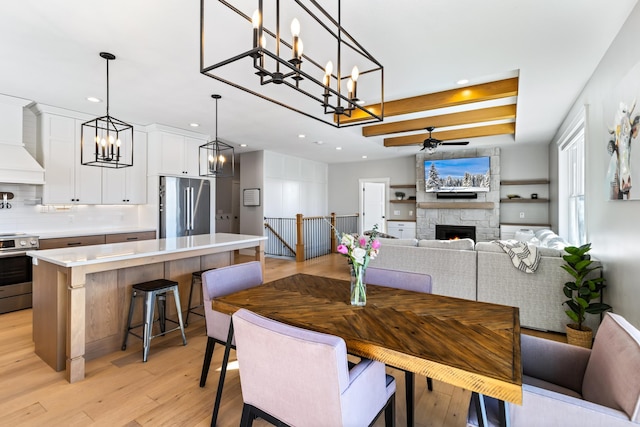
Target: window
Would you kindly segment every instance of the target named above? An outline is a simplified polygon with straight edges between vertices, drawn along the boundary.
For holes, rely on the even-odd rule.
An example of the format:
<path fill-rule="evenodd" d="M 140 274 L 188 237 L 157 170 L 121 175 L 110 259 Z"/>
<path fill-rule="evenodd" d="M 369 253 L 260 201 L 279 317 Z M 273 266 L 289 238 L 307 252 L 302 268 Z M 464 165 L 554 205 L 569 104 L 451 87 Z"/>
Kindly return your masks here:
<path fill-rule="evenodd" d="M 559 234 L 573 245 L 581 245 L 587 242 L 584 213 L 585 161 L 585 114 L 584 109 L 576 118 L 573 124 L 561 139 L 559 145 L 559 187 L 558 191 L 559 197 Z"/>

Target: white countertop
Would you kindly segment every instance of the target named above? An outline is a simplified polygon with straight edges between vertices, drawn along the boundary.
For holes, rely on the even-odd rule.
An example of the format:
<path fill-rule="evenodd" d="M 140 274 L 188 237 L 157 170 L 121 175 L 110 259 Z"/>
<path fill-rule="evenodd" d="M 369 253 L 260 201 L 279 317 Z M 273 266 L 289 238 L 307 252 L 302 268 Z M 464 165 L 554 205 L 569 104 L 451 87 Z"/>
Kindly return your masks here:
<path fill-rule="evenodd" d="M 239 244 L 246 244 L 249 248 L 253 242 L 257 246 L 260 241 L 267 240 L 266 236 L 260 236 L 224 233 L 218 233 L 181 237 L 98 245 L 33 251 L 27 251 L 27 255 L 33 258 L 35 263 L 38 259 L 65 267 L 70 267 L 154 256 L 174 253 L 187 252 L 200 249 L 217 248 L 224 249 L 225 246 L 231 246 Z"/>

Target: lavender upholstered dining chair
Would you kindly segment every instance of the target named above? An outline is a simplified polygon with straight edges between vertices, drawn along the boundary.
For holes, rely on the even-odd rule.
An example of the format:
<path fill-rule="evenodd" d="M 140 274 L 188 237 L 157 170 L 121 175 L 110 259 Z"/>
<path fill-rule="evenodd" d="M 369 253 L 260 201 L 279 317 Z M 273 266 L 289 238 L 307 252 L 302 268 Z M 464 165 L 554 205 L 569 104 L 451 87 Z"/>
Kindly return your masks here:
<path fill-rule="evenodd" d="M 202 273 L 202 282 L 207 335 L 208 337 L 200 381 L 200 387 L 205 387 L 215 343 L 226 345 L 231 316 L 217 312 L 212 309 L 212 299 L 257 286 L 263 283 L 261 262 L 253 261 L 219 268 Z M 226 371 L 224 363 L 221 370 Z"/>
<path fill-rule="evenodd" d="M 288 325 L 263 317 L 245 309 L 240 309 L 233 316 L 237 355 L 244 406 L 240 426 L 251 426 L 254 418 L 260 417 L 275 425 L 318 427 L 335 426 L 370 426 L 384 410 L 386 427 L 393 426 L 395 422 L 395 379 L 385 374 L 385 364 L 364 358 L 350 370 L 348 366 L 346 344 L 341 338 Z"/>
<path fill-rule="evenodd" d="M 619 315 L 607 313 L 597 331 L 592 350 L 563 343 L 527 335 L 521 335 L 521 352 L 523 371 L 523 405 L 508 405 L 508 416 L 512 426 L 638 426 L 640 422 L 640 332 Z M 485 398 L 487 413 L 486 425 L 499 425 L 496 399 Z M 477 415 L 477 394 L 470 406 L 468 420 L 470 425 L 482 424 Z"/>
<path fill-rule="evenodd" d="M 365 283 L 369 284 L 425 293 L 432 293 L 431 275 L 416 273 L 386 269 L 371 267 L 366 269 Z M 412 426 L 414 401 L 411 397 L 414 385 L 414 373 L 409 371 L 405 371 L 405 385 L 407 399 L 406 406 L 408 424 Z M 427 386 L 429 391 L 433 390 L 432 378 L 427 377 Z"/>

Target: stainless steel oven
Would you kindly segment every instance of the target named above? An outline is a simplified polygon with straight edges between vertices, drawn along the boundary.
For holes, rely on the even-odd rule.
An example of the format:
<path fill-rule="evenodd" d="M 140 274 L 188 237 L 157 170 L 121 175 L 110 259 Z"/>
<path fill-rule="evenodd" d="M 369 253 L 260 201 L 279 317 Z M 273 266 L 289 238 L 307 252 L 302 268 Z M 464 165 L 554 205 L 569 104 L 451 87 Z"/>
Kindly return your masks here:
<path fill-rule="evenodd" d="M 32 307 L 32 267 L 31 258 L 26 255 L 27 250 L 37 249 L 39 246 L 39 240 L 37 236 L 29 235 L 22 233 L 13 233 L 9 234 L 0 234 L 0 313 L 4 313 Z"/>

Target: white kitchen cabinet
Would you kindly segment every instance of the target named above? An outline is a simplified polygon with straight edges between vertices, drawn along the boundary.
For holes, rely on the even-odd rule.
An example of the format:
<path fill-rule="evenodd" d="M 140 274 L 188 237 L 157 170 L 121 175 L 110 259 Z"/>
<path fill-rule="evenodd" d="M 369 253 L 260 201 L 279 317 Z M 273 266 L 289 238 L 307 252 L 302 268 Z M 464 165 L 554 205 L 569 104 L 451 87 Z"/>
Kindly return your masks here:
<path fill-rule="evenodd" d="M 115 169 L 111 168 L 102 168 L 102 204 L 147 204 L 147 136 L 145 132 L 137 131 L 134 130 L 134 142 L 133 147 L 134 151 L 132 167 Z"/>
<path fill-rule="evenodd" d="M 199 177 L 199 147 L 207 142 L 206 139 L 201 139 L 177 133 L 160 130 L 154 130 L 149 133 L 149 174 L 185 176 L 195 177 Z"/>
<path fill-rule="evenodd" d="M 45 184 L 42 189 L 42 198 L 44 204 L 101 204 L 102 182 L 101 168 L 81 165 L 80 156 L 80 132 L 83 121 L 68 117 L 45 113 L 39 113 L 38 129 L 45 172 Z"/>
<path fill-rule="evenodd" d="M 416 238 L 416 222 L 396 221 L 387 221 L 387 234 L 391 235 L 398 238 L 407 239 Z"/>

